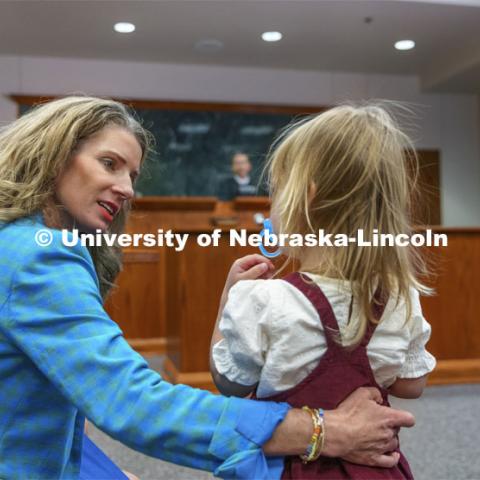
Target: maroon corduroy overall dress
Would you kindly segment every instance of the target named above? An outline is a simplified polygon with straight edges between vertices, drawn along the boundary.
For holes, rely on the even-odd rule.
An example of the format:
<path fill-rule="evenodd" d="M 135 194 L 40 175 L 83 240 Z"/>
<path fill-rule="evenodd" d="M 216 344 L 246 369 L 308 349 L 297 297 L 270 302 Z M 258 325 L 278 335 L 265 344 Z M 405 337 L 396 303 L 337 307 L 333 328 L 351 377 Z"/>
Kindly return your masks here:
<path fill-rule="evenodd" d="M 283 279 L 301 291 L 313 305 L 317 311 L 322 322 L 327 343 L 327 350 L 314 370 L 295 387 L 270 397 L 261 399 L 288 403 L 295 407 L 308 406 L 312 408 L 334 409 L 351 393 L 358 388 L 365 386 L 378 388 L 382 392 L 383 404 L 388 406 L 387 391 L 379 386 L 374 377 L 367 355 L 367 345 L 375 329 L 375 325 L 370 325 L 361 343 L 353 350 L 344 348 L 334 341 L 334 335 L 339 329 L 332 307 L 320 288 L 305 275 L 296 272 Z M 299 457 L 286 457 L 282 479 L 360 479 L 364 480 L 385 479 L 413 479 L 408 463 L 402 453 L 397 466 L 392 468 L 368 467 L 354 464 L 342 459 L 323 457 L 314 462 L 303 464 Z M 376 305 L 374 309 L 375 318 L 379 319 L 383 313 L 384 307 Z M 328 437 L 328 424 L 326 424 L 326 434 Z"/>

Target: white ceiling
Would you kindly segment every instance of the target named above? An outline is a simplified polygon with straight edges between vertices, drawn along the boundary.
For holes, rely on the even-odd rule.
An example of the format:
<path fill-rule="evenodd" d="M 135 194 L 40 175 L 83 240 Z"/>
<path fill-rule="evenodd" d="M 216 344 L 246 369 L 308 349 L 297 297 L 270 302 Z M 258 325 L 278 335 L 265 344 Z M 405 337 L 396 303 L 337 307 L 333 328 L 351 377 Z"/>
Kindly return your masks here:
<path fill-rule="evenodd" d="M 340 0 L 187 0 L 123 0 L 82 1 L 74 0 L 0 1 L 0 55 L 16 55 L 93 58 L 172 63 L 222 65 L 395 74 L 420 75 L 422 87 L 428 91 L 480 93 L 480 1 Z M 194 50 L 194 44 L 201 39 L 218 39 L 224 44 L 223 50 L 213 53 L 204 53 Z M 138 29 L 132 34 L 117 34 L 111 28 L 116 21 L 132 21 Z M 264 43 L 259 36 L 266 30 L 280 30 L 285 36 L 280 42 L 273 44 Z M 414 39 L 417 45 L 413 51 L 401 52 L 394 50 L 393 43 L 402 38 Z M 372 18 L 370 24 L 365 21 L 366 17 Z"/>

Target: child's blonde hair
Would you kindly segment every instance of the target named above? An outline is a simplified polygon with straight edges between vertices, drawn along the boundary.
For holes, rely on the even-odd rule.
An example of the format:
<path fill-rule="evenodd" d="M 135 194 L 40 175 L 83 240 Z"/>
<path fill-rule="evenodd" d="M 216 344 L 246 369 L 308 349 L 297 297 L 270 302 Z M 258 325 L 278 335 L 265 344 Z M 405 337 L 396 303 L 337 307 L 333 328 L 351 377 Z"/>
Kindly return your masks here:
<path fill-rule="evenodd" d="M 410 206 L 412 189 L 418 170 L 417 158 L 411 141 L 399 128 L 394 119 L 382 105 L 370 104 L 365 106 L 342 105 L 288 127 L 272 147 L 266 166 L 272 197 L 272 204 L 280 233 L 318 234 L 319 228 L 328 233 L 356 236 L 359 229 L 363 229 L 365 238 L 369 240 L 374 229 L 389 234 L 411 233 Z M 362 339 L 369 321 L 373 321 L 372 300 L 375 292 L 379 286 L 385 299 L 394 295 L 398 302 L 403 297 L 407 306 L 407 319 L 411 315 L 410 288 L 414 287 L 427 294 L 430 290 L 417 280 L 418 271 L 425 271 L 425 267 L 418 253 L 412 247 L 363 247 L 350 243 L 348 247 L 325 247 L 319 251 L 318 262 L 309 268 L 311 272 L 352 282 L 353 295 L 360 307 L 361 315 L 347 326 L 342 336 L 344 345 L 356 345 Z M 286 248 L 288 259 L 296 258 L 301 262 L 305 250 Z"/>

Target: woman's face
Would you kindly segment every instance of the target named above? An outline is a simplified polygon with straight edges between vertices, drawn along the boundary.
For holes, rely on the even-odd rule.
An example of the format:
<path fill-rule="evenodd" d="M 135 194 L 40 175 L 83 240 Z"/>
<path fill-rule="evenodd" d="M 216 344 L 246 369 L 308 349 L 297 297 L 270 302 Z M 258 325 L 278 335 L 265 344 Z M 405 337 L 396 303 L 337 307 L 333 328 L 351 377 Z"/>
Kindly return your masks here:
<path fill-rule="evenodd" d="M 57 180 L 56 189 L 56 198 L 66 210 L 65 226 L 70 227 L 74 226 L 84 232 L 93 232 L 98 229 L 106 231 L 126 200 L 130 200 L 134 196 L 133 183 L 139 172 L 142 155 L 142 150 L 134 135 L 124 128 L 117 126 L 109 126 L 82 142 L 72 155 L 69 163 Z"/>

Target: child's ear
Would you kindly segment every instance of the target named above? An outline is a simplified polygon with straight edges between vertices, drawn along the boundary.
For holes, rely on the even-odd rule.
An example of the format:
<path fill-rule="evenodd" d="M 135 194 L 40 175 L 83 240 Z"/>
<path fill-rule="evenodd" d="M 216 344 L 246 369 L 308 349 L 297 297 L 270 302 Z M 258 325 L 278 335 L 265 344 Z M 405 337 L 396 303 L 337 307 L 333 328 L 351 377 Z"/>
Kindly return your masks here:
<path fill-rule="evenodd" d="M 310 205 L 314 198 L 316 193 L 316 186 L 314 182 L 310 182 L 308 193 L 308 201 L 309 205 Z"/>

